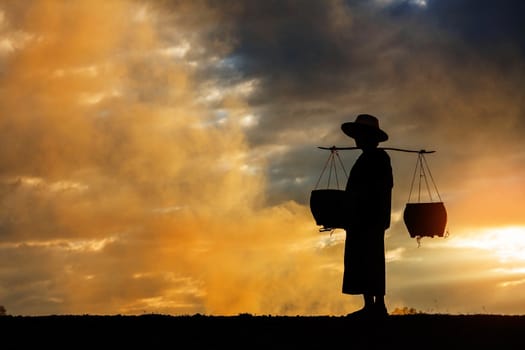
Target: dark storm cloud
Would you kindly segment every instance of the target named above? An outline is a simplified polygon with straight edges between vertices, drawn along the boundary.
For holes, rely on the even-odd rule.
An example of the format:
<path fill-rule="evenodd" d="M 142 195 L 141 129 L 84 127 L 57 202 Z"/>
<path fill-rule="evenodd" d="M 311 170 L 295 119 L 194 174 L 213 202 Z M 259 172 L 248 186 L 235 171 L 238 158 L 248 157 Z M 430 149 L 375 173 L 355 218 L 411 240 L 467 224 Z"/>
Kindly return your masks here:
<path fill-rule="evenodd" d="M 237 63 L 237 67 L 246 77 L 262 79 L 263 83 L 258 102 L 273 103 L 295 97 L 304 101 L 308 99 L 323 100 L 350 90 L 354 94 L 371 89 L 388 88 L 399 79 L 403 79 L 414 70 L 413 64 L 427 58 L 421 51 L 430 51 L 450 63 L 468 63 L 468 59 L 479 58 L 480 52 L 468 49 L 485 50 L 482 54 L 484 59 L 500 57 L 500 52 L 492 49 L 506 45 L 522 47 L 525 39 L 522 23 L 524 4 L 514 1 L 430 1 L 423 9 L 409 1 L 395 1 L 387 7 L 372 6 L 370 1 L 353 2 L 327 1 L 244 1 L 234 20 L 233 32 L 237 43 L 231 55 Z"/>
<path fill-rule="evenodd" d="M 522 45 L 524 36 L 521 22 L 524 4 L 514 1 L 430 1 L 423 9 L 409 1 L 393 1 L 391 5 L 374 7 L 370 1 L 353 2 L 329 1 L 247 1 L 240 3 L 231 15 L 232 32 L 237 44 L 230 56 L 236 60 L 238 69 L 246 76 L 262 78 L 267 83 L 263 86 L 271 91 L 267 98 L 279 97 L 284 92 L 305 97 L 323 98 L 338 90 L 351 86 L 354 90 L 362 84 L 372 81 L 378 82 L 385 78 L 378 66 L 386 59 L 399 66 L 394 68 L 404 70 L 407 56 L 402 55 L 404 50 L 433 49 L 444 53 L 449 52 L 464 53 L 461 45 L 479 46 L 485 48 L 506 43 L 513 45 Z M 447 34 L 455 37 L 459 42 L 451 41 Z"/>
<path fill-rule="evenodd" d="M 447 162 L 465 164 L 475 148 L 491 137 L 496 147 L 511 139 L 518 139 L 523 126 L 523 78 L 525 70 L 521 62 L 524 37 L 521 22 L 524 5 L 516 1 L 429 1 L 423 6 L 414 1 L 247 1 L 224 5 L 233 45 L 229 58 L 243 79 L 257 79 L 258 88 L 249 101 L 259 120 L 258 127 L 246 132 L 253 147 L 277 144 L 290 146 L 288 151 L 270 159 L 269 173 L 274 189 L 279 189 L 272 198 L 303 198 L 296 182 L 297 175 L 308 172 L 304 159 L 311 160 L 310 183 L 323 163 L 314 164 L 318 159 L 316 146 L 336 144 L 353 145 L 341 132 L 339 127 L 342 122 L 354 119 L 356 114 L 364 112 L 379 115 L 383 126 L 390 134 L 389 146 L 436 148 L 449 153 Z"/>
<path fill-rule="evenodd" d="M 489 50 L 495 46 L 516 46 L 523 51 L 525 50 L 525 27 L 523 23 L 525 12 L 525 2 L 517 0 L 493 1 L 489 0 L 465 0 L 461 1 L 447 0 L 435 0 L 429 2 L 428 10 L 425 17 L 432 21 L 443 30 L 450 32 L 463 39 L 466 44 L 481 50 L 488 50 L 487 54 L 494 56 L 498 53 Z"/>
<path fill-rule="evenodd" d="M 238 27 L 238 44 L 231 55 L 239 60 L 239 69 L 247 76 L 262 79 L 264 91 L 258 96 L 261 100 L 253 102 L 272 102 L 285 100 L 291 97 L 322 99 L 333 94 L 334 90 L 338 90 L 347 85 L 349 81 L 359 82 L 360 75 L 369 70 L 369 66 L 374 59 L 367 50 L 358 49 L 363 34 L 373 40 L 377 28 L 372 21 L 368 21 L 357 10 L 337 1 L 265 1 L 263 2 L 247 2 L 236 19 Z M 371 49 L 381 43 L 372 43 L 367 49 Z"/>

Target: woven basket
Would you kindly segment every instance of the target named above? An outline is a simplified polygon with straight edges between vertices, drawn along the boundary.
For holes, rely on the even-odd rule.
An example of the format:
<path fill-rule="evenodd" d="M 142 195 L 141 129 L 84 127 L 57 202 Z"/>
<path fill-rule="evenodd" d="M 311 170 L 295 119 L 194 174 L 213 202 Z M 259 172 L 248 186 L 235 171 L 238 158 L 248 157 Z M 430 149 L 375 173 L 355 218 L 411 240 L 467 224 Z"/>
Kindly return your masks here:
<path fill-rule="evenodd" d="M 346 208 L 346 193 L 344 190 L 332 189 L 315 189 L 317 190 L 312 190 L 310 198 L 310 208 L 317 225 L 323 226 L 324 230 L 336 229 L 345 227 L 345 219 L 348 214 Z"/>
<path fill-rule="evenodd" d="M 406 226 L 411 237 L 435 237 L 433 236 L 443 237 L 445 233 L 445 229 L 447 221 L 447 213 L 443 202 L 428 202 L 424 203 L 407 203 L 404 212 L 403 218 Z"/>

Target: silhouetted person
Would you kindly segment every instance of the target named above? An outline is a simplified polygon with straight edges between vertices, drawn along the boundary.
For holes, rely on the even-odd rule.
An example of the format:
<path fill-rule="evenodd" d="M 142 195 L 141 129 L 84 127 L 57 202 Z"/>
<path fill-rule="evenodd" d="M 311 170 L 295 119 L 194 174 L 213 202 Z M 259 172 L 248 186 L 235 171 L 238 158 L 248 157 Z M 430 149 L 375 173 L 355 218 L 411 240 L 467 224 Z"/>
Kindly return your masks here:
<path fill-rule="evenodd" d="M 341 124 L 342 131 L 355 140 L 356 147 L 362 149 L 362 153 L 358 158 L 351 169 L 346 187 L 348 203 L 348 216 L 345 229 L 346 233 L 344 257 L 344 270 L 342 288 L 343 294 L 363 295 L 364 303 L 363 308 L 348 315 L 350 316 L 381 317 L 386 317 L 388 314 L 384 299 L 386 289 L 384 232 L 390 227 L 391 203 L 391 196 L 393 184 L 392 168 L 389 155 L 382 149 L 378 149 L 378 143 L 388 140 L 388 135 L 379 128 L 379 122 L 376 117 L 366 114 L 359 114 L 354 121 Z"/>

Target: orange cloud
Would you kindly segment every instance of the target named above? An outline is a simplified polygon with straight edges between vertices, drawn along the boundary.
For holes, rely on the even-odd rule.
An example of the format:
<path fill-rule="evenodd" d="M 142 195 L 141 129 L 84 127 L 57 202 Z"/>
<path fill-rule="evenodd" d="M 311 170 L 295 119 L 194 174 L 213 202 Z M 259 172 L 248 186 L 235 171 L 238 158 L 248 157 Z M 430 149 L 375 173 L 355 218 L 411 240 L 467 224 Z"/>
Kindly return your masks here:
<path fill-rule="evenodd" d="M 132 314 L 145 312 L 234 314 L 243 312 L 291 314 L 344 312 L 344 304 L 339 292 L 340 270 L 334 268 L 342 257 L 340 246 L 330 255 L 316 249 L 316 241 L 320 241 L 307 208 L 291 201 L 275 207 L 265 207 L 264 159 L 253 160 L 240 122 L 250 111 L 242 99 L 246 91 L 231 94 L 213 106 L 202 102 L 201 82 L 194 73 L 214 54 L 193 52 L 203 45 L 200 38 L 185 37 L 188 52 L 169 56 L 164 49 L 175 45 L 164 37 L 162 14 L 129 1 L 34 2 L 29 6 L 16 26 L 31 39 L 5 56 L 4 73 L 0 81 L 0 129 L 1 199 L 0 236 L 12 259 L 1 262 L 9 270 L 3 284 L 11 286 L 2 292 L 7 309 L 13 314 L 80 313 L 104 314 L 121 313 Z M 174 20 L 173 29 L 186 33 L 197 28 L 168 16 Z M 214 120 L 218 107 L 226 117 L 219 123 Z M 17 284 L 9 282 L 21 275 Z"/>

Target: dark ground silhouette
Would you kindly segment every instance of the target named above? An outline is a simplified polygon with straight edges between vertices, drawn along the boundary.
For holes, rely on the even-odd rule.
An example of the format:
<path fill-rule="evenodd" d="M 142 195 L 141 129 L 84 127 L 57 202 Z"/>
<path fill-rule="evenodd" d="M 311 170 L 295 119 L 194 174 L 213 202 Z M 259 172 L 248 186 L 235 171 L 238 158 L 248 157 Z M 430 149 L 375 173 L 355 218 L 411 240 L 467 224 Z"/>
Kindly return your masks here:
<path fill-rule="evenodd" d="M 100 316 L 92 315 L 32 316 L 0 316 L 0 348 L 5 349 L 48 346 L 73 349 L 118 347 L 118 349 L 138 346 L 149 349 L 164 348 L 180 349 L 187 348 L 231 348 L 314 349 L 327 349 L 331 347 L 354 349 L 392 348 L 399 349 L 452 349 L 466 349 L 525 349 L 525 316 L 481 315 L 457 315 L 423 314 L 391 316 L 381 321 L 356 320 L 341 316 L 253 316 L 247 313 L 234 316 L 213 316 L 199 315 L 177 316 L 146 314 L 138 316 Z"/>

